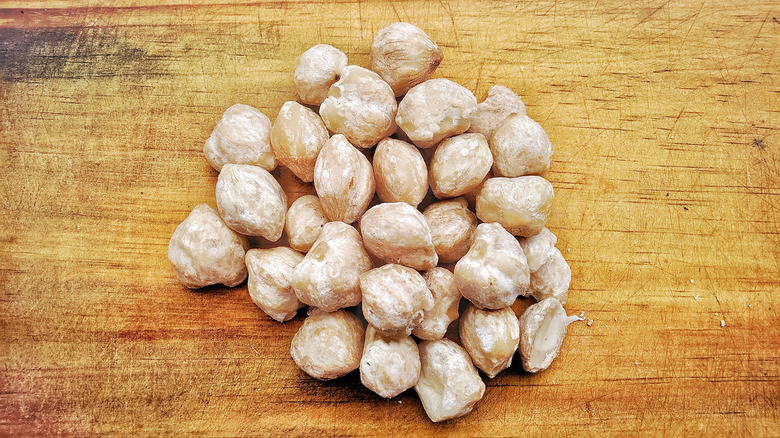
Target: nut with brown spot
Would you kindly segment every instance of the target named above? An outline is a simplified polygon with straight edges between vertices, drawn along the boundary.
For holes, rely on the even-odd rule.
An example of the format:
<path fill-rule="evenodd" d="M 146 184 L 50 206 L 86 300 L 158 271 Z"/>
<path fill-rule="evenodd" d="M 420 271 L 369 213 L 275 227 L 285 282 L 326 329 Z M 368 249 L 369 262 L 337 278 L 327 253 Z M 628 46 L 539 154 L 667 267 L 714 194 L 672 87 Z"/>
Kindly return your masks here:
<path fill-rule="evenodd" d="M 347 56 L 340 50 L 327 44 L 317 44 L 300 55 L 294 75 L 294 84 L 300 101 L 305 104 L 318 106 L 327 98 L 329 89 L 340 77 L 340 73 L 348 64 Z"/>

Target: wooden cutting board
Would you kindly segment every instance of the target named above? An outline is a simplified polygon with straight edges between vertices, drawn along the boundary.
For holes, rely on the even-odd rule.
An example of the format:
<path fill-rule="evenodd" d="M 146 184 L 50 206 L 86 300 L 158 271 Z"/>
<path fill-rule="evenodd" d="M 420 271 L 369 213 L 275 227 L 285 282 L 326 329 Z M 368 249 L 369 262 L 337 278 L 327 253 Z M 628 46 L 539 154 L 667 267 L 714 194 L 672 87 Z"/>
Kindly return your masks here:
<path fill-rule="evenodd" d="M 0 435 L 70 433 L 326 436 L 341 435 L 471 436 L 558 435 L 780 435 L 780 7 L 777 2 L 656 1 L 408 2 L 252 2 L 126 0 L 107 7 L 96 1 L 0 1 L 0 345 Z M 287 349 L 304 313 L 284 325 L 272 321 L 250 302 L 245 286 L 188 291 L 174 279 L 166 257 L 168 237 L 197 203 L 214 203 L 215 174 L 202 155 L 202 145 L 225 108 L 236 102 L 254 105 L 273 119 L 284 101 L 295 99 L 291 80 L 297 55 L 316 43 L 330 43 L 346 52 L 352 64 L 366 66 L 374 33 L 399 19 L 419 25 L 442 47 L 446 57 L 435 75 L 458 81 L 483 99 L 492 84 L 505 84 L 519 93 L 556 146 L 550 178 L 557 193 L 548 225 L 574 272 L 567 309 L 594 322 L 572 324 L 558 359 L 546 372 L 529 376 L 517 363 L 487 384 L 486 394 L 469 416 L 441 424 L 430 423 L 413 390 L 386 401 L 361 386 L 357 372 L 326 384 L 307 377 L 292 362 Z M 279 171 L 290 197 L 312 190 Z"/>

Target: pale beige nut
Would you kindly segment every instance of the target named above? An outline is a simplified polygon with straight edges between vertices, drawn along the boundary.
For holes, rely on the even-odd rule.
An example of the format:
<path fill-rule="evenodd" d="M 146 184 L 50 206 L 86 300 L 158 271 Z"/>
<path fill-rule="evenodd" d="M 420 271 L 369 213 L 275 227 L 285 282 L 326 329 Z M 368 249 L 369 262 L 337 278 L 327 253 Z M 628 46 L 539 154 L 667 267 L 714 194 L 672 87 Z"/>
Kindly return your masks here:
<path fill-rule="evenodd" d="M 540 268 L 530 276 L 530 287 L 531 295 L 539 301 L 547 298 L 552 297 L 565 304 L 568 296 L 568 292 L 571 281 L 571 269 L 561 253 L 557 248 L 553 248 L 552 254 Z"/>
<path fill-rule="evenodd" d="M 304 303 L 330 312 L 338 309 L 357 305 L 361 300 L 360 275 L 372 268 L 372 263 L 363 246 L 360 235 L 353 227 L 341 222 L 329 222 L 323 226 L 320 235 L 304 258 L 293 270 L 291 282 L 297 297 Z"/>
<path fill-rule="evenodd" d="M 409 335 L 414 327 L 422 320 L 424 313 L 433 307 L 433 297 L 423 277 L 413 269 L 396 264 L 388 264 L 363 273 L 360 277 L 360 286 L 362 293 L 362 309 L 364 317 L 368 323 L 387 336 L 397 337 Z"/>
<path fill-rule="evenodd" d="M 440 262 L 445 263 L 456 262 L 466 254 L 473 240 L 473 234 L 477 226 L 477 218 L 468 208 L 468 204 L 464 198 L 457 198 L 432 204 L 422 212 L 431 230 L 433 243 Z"/>
<path fill-rule="evenodd" d="M 520 337 L 519 348 L 524 369 L 529 372 L 534 373 L 548 368 L 552 362 L 557 356 L 568 326 L 572 322 L 580 320 L 577 316 L 567 316 L 563 307 L 559 301 L 554 298 L 547 298 L 527 308 L 519 319 L 520 331 Z"/>
<path fill-rule="evenodd" d="M 551 142 L 541 125 L 526 115 L 515 114 L 510 116 L 498 126 L 490 141 L 490 149 L 493 155 L 493 171 L 497 176 L 512 177 L 517 177 L 525 175 L 537 175 L 544 174 L 549 168 L 553 151 Z"/>
<path fill-rule="evenodd" d="M 530 237 L 540 233 L 544 226 L 551 208 L 554 192 L 552 184 L 540 176 L 523 176 L 515 178 L 494 177 L 487 180 L 478 194 L 476 204 L 476 213 L 478 218 L 484 222 L 498 222 L 513 235 Z"/>
<path fill-rule="evenodd" d="M 491 379 L 503 370 L 509 368 L 512 362 L 512 358 L 518 347 L 519 337 L 519 326 L 518 319 L 512 309 L 509 307 L 498 310 L 484 310 L 476 308 L 473 304 L 469 304 L 460 319 L 460 338 L 463 346 L 471 357 L 475 365 L 484 372 Z"/>
<path fill-rule="evenodd" d="M 485 386 L 466 351 L 453 341 L 446 339 L 432 340 L 419 343 L 421 366 L 421 373 L 415 388 L 420 398 L 426 413 L 433 422 L 438 422 L 462 416 L 470 412 L 478 401 L 484 396 Z"/>
<path fill-rule="evenodd" d="M 395 121 L 417 147 L 424 148 L 429 148 L 436 145 L 445 138 L 464 133 L 470 126 L 472 117 L 476 109 L 476 100 L 473 93 L 455 82 L 442 78 L 428 80 L 411 88 L 399 104 Z"/>
<path fill-rule="evenodd" d="M 494 176 L 491 170 L 479 185 L 472 190 L 462 196 L 466 199 L 471 209 L 476 209 L 476 199 L 480 191 L 484 185 L 487 180 L 494 177 Z"/>
<path fill-rule="evenodd" d="M 476 229 L 473 242 L 467 254 L 455 265 L 454 273 L 457 286 L 461 294 L 479 308 L 498 309 L 510 306 L 519 295 L 527 295 L 529 284 L 529 271 L 525 255 L 517 240 L 497 223 L 482 223 Z"/>
<path fill-rule="evenodd" d="M 308 252 L 313 244 L 319 236 L 322 228 L 328 221 L 318 197 L 313 195 L 304 195 L 295 200 L 287 211 L 286 217 L 285 228 L 290 246 L 297 251 Z"/>
<path fill-rule="evenodd" d="M 385 203 L 377 205 L 366 211 L 361 220 L 360 227 L 366 249 L 374 256 L 387 263 L 395 263 L 410 267 L 417 270 L 427 270 L 437 265 L 438 259 L 433 243 L 431 231 L 425 218 L 417 209 L 406 203 Z"/>
<path fill-rule="evenodd" d="M 272 125 L 270 119 L 264 114 L 252 106 L 240 104 L 235 104 L 227 109 L 204 144 L 204 153 L 211 166 L 219 172 L 226 163 L 255 165 L 269 171 L 273 170 L 277 164 L 271 145 L 270 136 Z"/>
<path fill-rule="evenodd" d="M 482 133 L 489 142 L 497 127 L 511 114 L 526 114 L 526 108 L 521 98 L 515 93 L 507 87 L 500 85 L 494 85 L 488 92 L 488 96 L 483 102 L 478 104 L 468 132 Z"/>
<path fill-rule="evenodd" d="M 310 376 L 320 380 L 331 380 L 345 375 L 359 367 L 363 349 L 365 334 L 365 330 L 363 324 L 357 316 L 344 310 L 340 310 L 330 313 L 315 308 L 310 310 L 309 314 L 293 338 L 291 344 L 290 353 L 295 363 Z"/>
<path fill-rule="evenodd" d="M 434 303 L 433 307 L 424 313 L 423 318 L 418 325 L 414 327 L 412 333 L 420 339 L 429 340 L 441 339 L 445 334 L 449 325 L 458 318 L 458 308 L 461 296 L 456 285 L 454 275 L 446 268 L 435 267 L 424 273 L 426 284 L 432 294 Z"/>
<path fill-rule="evenodd" d="M 396 96 L 402 96 L 412 87 L 425 81 L 431 76 L 443 59 L 443 54 L 441 50 L 423 30 L 409 23 L 401 22 L 396 22 L 380 30 L 375 37 L 371 49 L 371 69 L 379 74 L 392 88 Z"/>
<path fill-rule="evenodd" d="M 247 270 L 244 261 L 245 253 L 249 246 L 247 238 L 235 232 L 226 225 L 215 209 L 206 204 L 200 204 L 194 208 L 185 220 L 177 226 L 169 242 L 168 255 L 172 268 L 180 282 L 189 288 L 194 289 L 218 283 L 231 287 L 238 285 L 246 278 Z"/>
<path fill-rule="evenodd" d="M 419 377 L 421 366 L 418 348 L 415 342 L 410 336 L 398 337 L 389 337 L 384 335 L 369 324 L 366 331 L 363 353 L 360 363 L 360 375 L 362 384 L 382 397 L 387 398 L 392 398 L 415 385 Z"/>
<path fill-rule="evenodd" d="M 395 132 L 397 127 L 394 121 L 397 109 L 397 103 L 391 87 L 376 73 L 358 66 L 347 66 L 342 70 L 340 79 L 331 86 L 327 97 L 322 103 L 319 110 L 320 116 L 330 131 L 344 135 L 353 144 L 362 148 L 371 148 L 379 141 Z"/>
<path fill-rule="evenodd" d="M 536 272 L 553 254 L 556 250 L 555 245 L 557 242 L 557 237 L 549 230 L 545 226 L 538 235 L 518 239 L 519 242 L 525 253 L 531 274 Z"/>
<path fill-rule="evenodd" d="M 325 213 L 330 220 L 344 222 L 349 224 L 358 220 L 367 208 L 375 192 L 375 180 L 372 166 L 368 159 L 342 135 L 336 134 L 329 139 L 317 158 L 314 171 L 314 185 Z"/>
<path fill-rule="evenodd" d="M 277 241 L 281 236 L 283 231 L 287 206 L 287 199 L 286 195 L 274 177 L 267 171 L 256 166 L 246 165 L 226 164 L 218 176 L 216 187 L 216 201 L 220 215 L 228 226 L 240 233 L 249 236 L 260 236 L 271 241 Z"/>
<path fill-rule="evenodd" d="M 415 207 L 424 199 L 428 189 L 428 171 L 424 160 L 419 150 L 410 144 L 400 140 L 387 138 L 380 141 L 375 150 L 373 158 L 373 166 L 376 183 L 376 192 L 382 202 L 405 202 Z"/>
<path fill-rule="evenodd" d="M 490 170 L 493 163 L 493 158 L 487 142 L 482 134 L 463 134 L 443 140 L 436 149 L 431 161 L 429 178 L 431 189 L 436 197 L 443 198 L 459 196 L 474 190 L 484 179 Z"/>
<path fill-rule="evenodd" d="M 246 253 L 245 260 L 248 271 L 248 291 L 253 302 L 273 319 L 279 322 L 283 322 L 293 318 L 300 307 L 305 306 L 298 299 L 290 283 L 290 278 L 295 267 L 303 259 L 303 255 L 289 248 L 282 247 L 267 249 L 251 249 Z"/>
<path fill-rule="evenodd" d="M 339 80 L 341 71 L 346 67 L 348 62 L 346 54 L 334 47 L 326 44 L 317 44 L 300 55 L 294 75 L 294 85 L 300 101 L 305 104 L 318 106 L 326 99 L 331 85 Z"/>
<path fill-rule="evenodd" d="M 294 101 L 288 101 L 283 104 L 276 119 L 271 132 L 271 142 L 276 159 L 290 170 L 300 179 L 305 182 L 312 182 L 314 177 L 314 169 L 316 160 L 320 151 L 324 146 L 329 137 L 328 131 L 318 114 L 306 107 Z"/>

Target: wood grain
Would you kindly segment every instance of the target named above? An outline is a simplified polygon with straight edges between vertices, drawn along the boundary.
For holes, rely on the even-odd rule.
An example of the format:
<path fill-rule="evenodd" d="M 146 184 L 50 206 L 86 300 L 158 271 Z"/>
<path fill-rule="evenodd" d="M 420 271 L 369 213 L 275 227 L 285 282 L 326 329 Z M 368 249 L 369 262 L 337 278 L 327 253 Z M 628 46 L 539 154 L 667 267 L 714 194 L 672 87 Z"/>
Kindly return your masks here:
<path fill-rule="evenodd" d="M 328 436 L 339 435 L 646 435 L 780 435 L 780 57 L 780 8 L 776 2 L 656 1 L 399 2 L 133 1 L 102 1 L 0 2 L 0 279 L 0 435 L 69 433 Z M 330 43 L 345 51 L 353 64 L 366 66 L 374 32 L 397 19 L 418 24 L 442 46 L 446 58 L 435 75 L 454 79 L 484 98 L 490 85 L 501 83 L 517 90 L 556 146 L 550 178 L 557 192 L 550 224 L 574 273 L 567 309 L 595 321 L 571 326 L 561 354 L 550 370 L 534 376 L 521 371 L 518 364 L 489 382 L 485 397 L 468 417 L 440 424 L 430 424 L 412 390 L 386 402 L 361 386 L 356 372 L 337 382 L 322 383 L 306 377 L 289 359 L 289 343 L 303 316 L 281 325 L 269 320 L 249 299 L 245 286 L 190 292 L 174 279 L 166 257 L 168 238 L 194 205 L 212 200 L 216 176 L 202 156 L 202 144 L 226 107 L 239 101 L 257 107 L 273 118 L 284 101 L 295 99 L 291 78 L 297 55 L 314 43 Z M 311 190 L 287 178 L 291 194 Z"/>

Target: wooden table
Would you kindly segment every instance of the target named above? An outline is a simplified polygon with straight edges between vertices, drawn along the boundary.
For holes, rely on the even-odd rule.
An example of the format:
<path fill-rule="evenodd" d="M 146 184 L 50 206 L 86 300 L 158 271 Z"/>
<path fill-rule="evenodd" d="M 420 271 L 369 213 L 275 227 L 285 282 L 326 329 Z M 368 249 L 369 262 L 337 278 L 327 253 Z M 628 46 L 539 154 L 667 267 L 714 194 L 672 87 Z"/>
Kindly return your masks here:
<path fill-rule="evenodd" d="M 218 0 L 133 0 L 113 2 L 61 0 L 0 2 L 0 206 L 0 435 L 69 433 L 323 436 L 344 435 L 675 435 L 780 435 L 780 7 L 777 2 L 656 1 L 410 2 L 225 2 Z M 289 343 L 304 315 L 280 326 L 251 303 L 245 286 L 191 292 L 175 281 L 166 256 L 168 238 L 194 205 L 213 201 L 216 174 L 202 156 L 202 145 L 224 110 L 235 102 L 254 105 L 273 118 L 284 101 L 295 99 L 291 80 L 297 55 L 315 43 L 329 43 L 346 51 L 352 64 L 367 66 L 369 48 L 375 31 L 398 19 L 418 24 L 442 46 L 446 58 L 435 75 L 459 81 L 483 100 L 491 84 L 503 83 L 521 94 L 531 115 L 545 127 L 556 148 L 550 178 L 557 193 L 549 223 L 574 274 L 567 309 L 594 321 L 572 325 L 560 356 L 548 371 L 529 376 L 517 364 L 488 383 L 485 397 L 466 418 L 432 425 L 412 390 L 386 401 L 361 386 L 357 373 L 327 384 L 306 377 L 289 358 Z M 284 174 L 286 188 L 294 195 L 309 190 Z"/>

